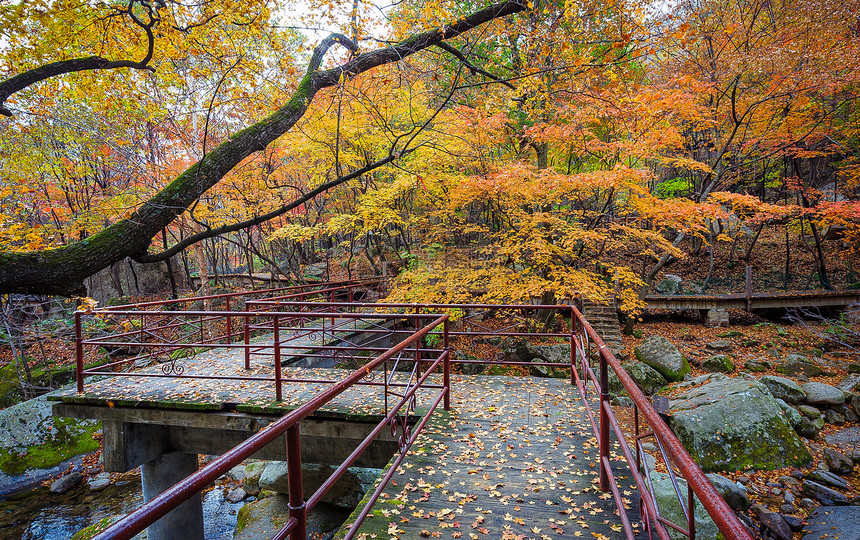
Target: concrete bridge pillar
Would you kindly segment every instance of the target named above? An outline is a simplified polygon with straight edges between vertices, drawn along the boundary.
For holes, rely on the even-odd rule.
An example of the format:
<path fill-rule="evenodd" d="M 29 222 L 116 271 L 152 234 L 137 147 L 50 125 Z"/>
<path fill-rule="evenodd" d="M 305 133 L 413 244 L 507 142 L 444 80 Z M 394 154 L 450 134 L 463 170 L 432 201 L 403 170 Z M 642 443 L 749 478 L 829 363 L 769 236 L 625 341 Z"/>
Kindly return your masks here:
<path fill-rule="evenodd" d="M 141 479 L 144 502 L 148 502 L 179 481 L 198 470 L 198 459 L 196 454 L 176 452 L 162 455 L 141 465 Z M 199 492 L 147 528 L 148 540 L 204 540 L 202 500 Z"/>

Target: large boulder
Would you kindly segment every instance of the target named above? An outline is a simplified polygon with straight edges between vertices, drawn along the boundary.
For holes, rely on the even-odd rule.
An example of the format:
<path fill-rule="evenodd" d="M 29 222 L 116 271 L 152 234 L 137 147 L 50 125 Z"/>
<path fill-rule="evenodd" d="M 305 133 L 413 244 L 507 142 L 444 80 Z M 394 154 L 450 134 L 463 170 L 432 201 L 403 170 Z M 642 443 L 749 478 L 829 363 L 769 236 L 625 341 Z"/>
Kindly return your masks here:
<path fill-rule="evenodd" d="M 668 474 L 652 471 L 650 476 L 657 505 L 660 511 L 661 517 L 686 528 L 687 521 L 671 479 Z M 697 497 L 694 512 L 695 522 L 696 538 L 709 539 L 716 539 L 719 532 L 714 522 Z M 686 495 L 688 491 L 686 481 L 681 478 L 677 478 L 678 486 L 685 499 L 687 505 Z M 673 529 L 667 527 L 670 537 L 674 540 L 686 539 L 688 537 Z"/>
<path fill-rule="evenodd" d="M 544 361 L 550 363 L 557 363 L 570 365 L 571 361 L 571 348 L 569 343 L 565 344 L 533 345 L 527 342 L 523 345 L 527 352 L 526 356 L 530 359 L 535 358 L 539 358 Z"/>
<path fill-rule="evenodd" d="M 805 402 L 817 405 L 835 406 L 843 404 L 845 400 L 845 396 L 842 390 L 830 385 L 818 382 L 809 382 L 802 387 L 806 395 Z"/>
<path fill-rule="evenodd" d="M 823 506 L 814 510 L 808 517 L 803 528 L 803 540 L 819 540 L 826 538 L 845 540 L 860 540 L 860 506 Z"/>
<path fill-rule="evenodd" d="M 856 463 L 860 463 L 860 427 L 849 427 L 828 435 L 824 438 L 829 445 L 836 447 L 842 453 L 849 457 Z"/>
<path fill-rule="evenodd" d="M 350 468 L 327 493 L 323 496 L 322 501 L 341 508 L 350 509 L 355 508 L 365 494 L 368 485 L 373 482 L 378 475 L 378 471 L 359 468 Z M 288 470 L 287 462 L 279 461 L 272 461 L 265 468 L 259 479 L 259 485 L 262 489 L 275 491 L 282 494 L 289 494 Z M 304 494 L 305 498 L 309 497 L 329 478 L 336 468 L 332 466 L 306 463 L 302 463 L 302 477 Z"/>
<path fill-rule="evenodd" d="M 667 382 L 660 373 L 646 364 L 641 362 L 629 364 L 624 364 L 624 368 L 640 389 L 644 394 L 649 395 L 655 394 L 665 386 Z"/>
<path fill-rule="evenodd" d="M 705 472 L 774 469 L 792 465 L 802 466 L 811 462 L 811 457 L 802 440 L 792 428 L 779 405 L 763 384 L 745 379 L 728 379 L 710 383 L 690 390 L 670 403 L 672 430 Z"/>
<path fill-rule="evenodd" d="M 823 374 L 823 370 L 818 365 L 814 363 L 806 356 L 794 354 L 788 354 L 782 361 L 777 363 L 775 370 L 780 373 L 788 375 L 803 375 L 807 377 L 817 377 Z"/>
<path fill-rule="evenodd" d="M 806 393 L 797 383 L 790 379 L 782 377 L 765 375 L 758 380 L 766 386 L 774 398 L 781 399 L 788 403 L 798 403 L 806 398 Z"/>
<path fill-rule="evenodd" d="M 751 503 L 745 487 L 721 475 L 714 473 L 710 473 L 706 475 L 716 490 L 731 508 L 737 511 L 745 511 L 750 507 Z"/>
<path fill-rule="evenodd" d="M 52 404 L 47 398 L 53 394 L 48 394 L 7 408 L 0 411 L 0 472 L 9 476 L 17 476 L 27 473 L 27 477 L 38 478 L 41 470 L 50 470 L 76 456 L 93 452 L 99 448 L 99 442 L 93 436 L 101 430 L 101 423 L 94 420 L 81 420 L 70 418 L 52 416 Z M 56 474 L 56 470 L 48 474 Z"/>
<path fill-rule="evenodd" d="M 655 287 L 656 292 L 665 295 L 680 295 L 683 289 L 683 279 L 679 276 L 671 274 L 665 274 L 661 282 L 658 283 Z"/>
<path fill-rule="evenodd" d="M 687 360 L 669 340 L 661 336 L 654 336 L 647 339 L 635 348 L 635 354 L 638 360 L 648 365 L 660 373 L 667 381 L 672 382 L 680 381 L 691 369 Z"/>
<path fill-rule="evenodd" d="M 724 354 L 718 354 L 709 357 L 702 362 L 702 370 L 709 372 L 713 372 L 728 373 L 733 371 L 735 366 L 733 362 L 729 356 Z"/>
<path fill-rule="evenodd" d="M 259 540 L 272 537 L 289 521 L 289 500 L 287 496 L 279 494 L 246 504 L 239 510 L 236 527 L 234 531 L 233 540 Z M 330 538 L 333 531 L 337 530 L 350 514 L 346 510 L 340 509 L 320 502 L 307 516 L 307 538 Z"/>

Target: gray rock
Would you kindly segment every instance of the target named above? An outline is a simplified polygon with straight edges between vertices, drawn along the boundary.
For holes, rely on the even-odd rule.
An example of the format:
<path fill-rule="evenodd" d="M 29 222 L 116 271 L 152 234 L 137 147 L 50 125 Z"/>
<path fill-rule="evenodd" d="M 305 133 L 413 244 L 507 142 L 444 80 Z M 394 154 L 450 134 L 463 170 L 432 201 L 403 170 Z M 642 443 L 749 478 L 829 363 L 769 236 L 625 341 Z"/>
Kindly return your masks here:
<path fill-rule="evenodd" d="M 776 401 L 785 417 L 794 430 L 798 430 L 802 423 L 803 418 L 798 411 L 786 403 L 784 400 L 776 398 Z"/>
<path fill-rule="evenodd" d="M 734 370 L 734 364 L 730 357 L 722 354 L 721 354 L 711 356 L 703 361 L 702 365 L 702 369 L 709 372 L 713 372 L 728 373 Z"/>
<path fill-rule="evenodd" d="M 271 461 L 265 467 L 259 478 L 259 488 L 274 491 L 284 494 L 289 494 L 288 467 L 287 461 Z"/>
<path fill-rule="evenodd" d="M 268 464 L 268 462 L 261 461 L 251 463 L 245 466 L 244 471 L 243 487 L 248 494 L 254 496 L 260 493 L 261 490 L 259 484 L 260 477 Z"/>
<path fill-rule="evenodd" d="M 824 505 L 848 505 L 848 500 L 844 495 L 828 487 L 816 482 L 809 480 L 804 480 L 801 487 L 803 494 L 809 497 L 817 500 Z"/>
<path fill-rule="evenodd" d="M 758 517 L 761 522 L 771 534 L 775 538 L 779 540 L 792 540 L 792 532 L 788 524 L 780 514 L 769 512 L 761 512 Z"/>
<path fill-rule="evenodd" d="M 835 412 L 837 412 L 844 417 L 845 421 L 853 423 L 860 421 L 860 417 L 858 417 L 854 411 L 847 405 L 840 405 L 832 408 Z M 848 398 L 845 399 L 848 401 Z"/>
<path fill-rule="evenodd" d="M 329 491 L 323 496 L 322 501 L 341 508 L 354 509 L 363 497 L 366 489 L 355 473 L 353 468 L 348 470 Z M 279 461 L 272 461 L 266 467 L 259 480 L 259 488 L 275 491 L 282 494 L 289 494 L 289 487 L 287 462 Z M 304 494 L 306 498 L 310 496 L 329 478 L 336 468 L 332 466 L 302 463 L 302 477 Z"/>
<path fill-rule="evenodd" d="M 529 359 L 538 358 L 545 362 L 552 363 L 566 364 L 569 365 L 571 361 L 571 349 L 569 344 L 532 345 L 526 341 L 524 345 Z"/>
<path fill-rule="evenodd" d="M 530 365 L 529 370 L 530 375 L 537 377 L 550 377 L 552 373 L 552 369 L 550 367 L 541 365 Z M 540 364 L 546 362 L 542 359 L 538 358 L 533 358 L 531 362 Z"/>
<path fill-rule="evenodd" d="M 50 469 L 77 455 L 93 452 L 98 449 L 98 444 L 91 435 L 100 431 L 101 422 L 93 420 L 81 420 L 52 416 L 52 402 L 48 398 L 64 390 L 59 390 L 0 410 L 0 454 L 8 454 L 17 456 L 15 460 L 10 460 L 10 465 L 21 470 L 5 471 L 12 475 L 24 473 L 28 470 Z M 32 478 L 38 475 L 26 473 Z"/>
<path fill-rule="evenodd" d="M 844 416 L 832 409 L 825 410 L 824 417 L 826 423 L 834 425 L 840 425 L 844 424 L 846 420 Z"/>
<path fill-rule="evenodd" d="M 89 479 L 87 483 L 90 490 L 93 491 L 99 491 L 103 489 L 110 485 L 111 481 L 110 473 L 103 472 Z"/>
<path fill-rule="evenodd" d="M 760 373 L 766 371 L 768 367 L 767 363 L 763 363 L 758 361 L 747 361 L 744 365 L 744 369 L 752 373 Z"/>
<path fill-rule="evenodd" d="M 806 510 L 810 510 L 817 507 L 819 505 L 815 501 L 806 497 L 801 499 L 798 503 L 800 507 Z"/>
<path fill-rule="evenodd" d="M 854 469 L 854 462 L 847 456 L 841 452 L 825 447 L 823 451 L 826 462 L 830 471 L 839 475 L 847 475 L 852 473 Z"/>
<path fill-rule="evenodd" d="M 750 501 L 745 487 L 721 475 L 714 473 L 710 473 L 706 475 L 720 495 L 733 510 L 740 511 L 746 511 L 750 506 Z"/>
<path fill-rule="evenodd" d="M 63 494 L 80 484 L 83 478 L 82 474 L 80 472 L 74 471 L 54 481 L 50 487 L 50 492 L 56 494 Z"/>
<path fill-rule="evenodd" d="M 635 348 L 635 354 L 638 360 L 657 370 L 668 382 L 680 381 L 691 369 L 687 360 L 669 340 L 661 336 L 654 336 L 647 339 Z"/>
<path fill-rule="evenodd" d="M 705 472 L 774 469 L 792 465 L 804 465 L 810 462 L 811 457 L 805 445 L 786 419 L 779 405 L 764 385 L 757 382 L 738 379 L 729 379 L 710 383 L 688 391 L 670 404 L 672 414 L 670 426 L 689 452 Z"/>
<path fill-rule="evenodd" d="M 259 540 L 265 538 L 271 538 L 285 525 L 289 518 L 289 502 L 288 497 L 279 494 L 275 496 L 245 504 L 239 511 L 237 518 L 237 524 L 232 540 Z M 328 537 L 345 521 L 349 514 L 346 510 L 340 509 L 320 502 L 307 516 L 307 538 L 323 538 Z"/>
<path fill-rule="evenodd" d="M 226 500 L 232 503 L 237 503 L 245 499 L 248 495 L 244 489 L 240 487 L 236 487 L 228 492 L 225 496 Z"/>
<path fill-rule="evenodd" d="M 837 386 L 840 389 L 847 392 L 860 393 L 860 374 L 856 373 L 853 373 L 842 380 Z"/>
<path fill-rule="evenodd" d="M 683 279 L 679 276 L 670 274 L 665 274 L 661 282 L 660 282 L 655 286 L 655 290 L 659 293 L 665 295 L 681 295 Z"/>
<path fill-rule="evenodd" d="M 665 386 L 667 382 L 659 372 L 643 362 L 636 362 L 636 363 L 624 365 L 624 368 L 644 394 L 649 395 L 655 394 Z"/>
<path fill-rule="evenodd" d="M 733 350 L 734 346 L 731 340 L 727 340 L 718 340 L 711 342 L 706 343 L 705 348 L 716 351 L 728 351 Z"/>
<path fill-rule="evenodd" d="M 486 368 L 485 364 L 476 362 L 479 358 L 469 354 L 458 351 L 456 359 L 459 361 L 466 360 L 469 362 L 458 364 L 462 373 L 466 375 L 479 375 L 485 372 Z"/>
<path fill-rule="evenodd" d="M 784 518 L 787 524 L 788 524 L 792 531 L 800 531 L 803 526 L 803 520 L 798 517 L 791 515 L 783 515 L 783 520 Z"/>
<path fill-rule="evenodd" d="M 303 269 L 303 272 L 306 277 L 314 279 L 321 279 L 326 275 L 327 266 L 325 262 L 306 265 Z"/>
<path fill-rule="evenodd" d="M 798 405 L 798 411 L 804 416 L 810 419 L 814 420 L 822 417 L 822 415 L 819 409 L 809 405 Z"/>
<path fill-rule="evenodd" d="M 789 354 L 775 367 L 776 371 L 787 375 L 803 375 L 807 377 L 816 377 L 823 374 L 823 370 L 817 365 L 812 362 L 808 357 L 801 355 Z"/>
<path fill-rule="evenodd" d="M 845 401 L 845 396 L 842 390 L 827 384 L 816 382 L 810 382 L 802 386 L 807 395 L 805 399 L 806 402 L 815 405 L 819 405 L 834 406 L 843 404 Z"/>
<path fill-rule="evenodd" d="M 841 540 L 860 540 L 860 507 L 852 506 L 823 506 L 814 510 L 807 518 L 803 531 L 803 540 L 819 540 L 823 538 L 837 538 Z"/>
<path fill-rule="evenodd" d="M 820 428 L 814 421 L 802 415 L 800 424 L 795 427 L 796 432 L 806 439 L 812 440 L 816 439 Z"/>
<path fill-rule="evenodd" d="M 671 480 L 667 474 L 652 471 L 651 476 L 656 502 L 662 516 L 675 523 L 686 523 L 686 518 L 681 507 Z M 697 538 L 716 538 L 719 531 L 699 500 L 696 498 L 695 509 L 695 525 Z M 669 535 L 673 540 L 687 539 L 687 537 L 668 527 Z M 687 482 L 679 477 L 678 482 L 682 494 L 687 494 Z"/>
<path fill-rule="evenodd" d="M 788 403 L 798 403 L 806 398 L 806 394 L 802 388 L 797 383 L 790 379 L 776 376 L 765 375 L 758 380 L 766 386 L 772 395 L 776 398 L 781 399 Z"/>
<path fill-rule="evenodd" d="M 848 489 L 848 484 L 845 480 L 833 473 L 826 471 L 817 470 L 812 472 L 806 477 L 810 480 L 826 485 L 842 489 Z"/>
<path fill-rule="evenodd" d="M 245 476 L 245 467 L 242 465 L 237 465 L 228 471 L 225 476 L 232 480 L 240 482 L 244 480 Z"/>

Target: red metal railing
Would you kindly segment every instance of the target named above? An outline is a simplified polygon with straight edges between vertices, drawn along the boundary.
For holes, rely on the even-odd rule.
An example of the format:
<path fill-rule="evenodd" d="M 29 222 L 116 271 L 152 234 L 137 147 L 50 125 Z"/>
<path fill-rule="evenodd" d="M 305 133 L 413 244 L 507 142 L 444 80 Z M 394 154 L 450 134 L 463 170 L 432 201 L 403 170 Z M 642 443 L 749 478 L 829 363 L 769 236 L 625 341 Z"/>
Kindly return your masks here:
<path fill-rule="evenodd" d="M 337 380 L 285 377 L 282 373 L 282 363 L 287 360 L 327 357 L 331 365 L 348 363 L 355 368 L 359 368 L 359 353 L 386 353 L 392 346 L 373 346 L 349 342 L 349 336 L 357 331 L 372 335 L 375 343 L 384 340 L 392 344 L 409 338 L 416 332 L 414 328 L 397 330 L 396 324 L 405 322 L 419 328 L 428 321 L 438 319 L 438 314 L 331 313 L 242 312 L 124 311 L 114 310 L 110 313 L 135 329 L 125 332 L 85 339 L 79 335 L 76 343 L 77 359 L 77 391 L 85 392 L 87 376 L 146 378 L 162 378 L 228 380 L 273 383 L 275 400 L 282 400 L 282 384 L 290 382 L 313 383 L 336 383 Z M 179 360 L 205 350 L 266 350 L 264 366 L 271 366 L 272 376 L 237 375 L 197 372 L 188 374 Z M 224 318 L 249 318 L 262 319 L 258 327 L 269 332 L 273 339 L 264 343 L 222 343 L 214 339 L 195 341 L 197 321 Z M 83 364 L 85 347 L 140 349 L 140 354 L 88 369 Z M 439 349 L 423 347 L 418 339 L 407 355 L 399 354 L 393 358 L 392 374 L 401 362 L 412 362 L 415 377 L 421 376 L 421 366 L 439 353 Z M 163 360 L 159 369 L 124 371 L 142 358 Z M 364 381 L 358 384 L 382 386 L 395 387 L 406 384 L 390 380 L 385 363 L 386 371 L 382 381 Z M 195 329 L 191 336 L 174 334 L 185 325 L 191 320 Z M 76 314 L 76 331 L 80 332 L 83 313 Z M 251 367 L 247 361 L 234 370 L 238 373 Z M 395 323 L 391 330 L 373 321 Z M 338 319 L 336 323 L 326 327 L 326 320 Z M 317 337 L 312 343 L 300 338 Z M 155 324 L 148 324 L 147 319 L 158 319 Z M 242 361 L 237 355 L 236 362 Z"/>
<path fill-rule="evenodd" d="M 654 532 L 662 540 L 669 538 L 666 526 L 695 539 L 694 505 L 697 497 L 726 538 L 745 540 L 754 538 L 717 492 L 704 474 L 613 354 L 577 308 L 572 306 L 474 304 L 393 304 L 387 303 L 343 304 L 290 302 L 267 299 L 252 302 L 255 308 L 273 311 L 280 309 L 314 311 L 342 308 L 347 310 L 372 309 L 379 311 L 408 310 L 417 313 L 436 310 L 473 310 L 464 319 L 478 317 L 482 314 L 474 311 L 498 310 L 530 312 L 555 312 L 570 317 L 571 333 L 498 331 L 485 328 L 483 332 L 450 330 L 449 337 L 487 335 L 529 337 L 566 338 L 571 345 L 571 380 L 580 391 L 600 449 L 600 486 L 603 491 L 611 491 L 618 507 L 626 537 L 634 538 L 633 529 L 624 511 L 624 504 L 612 471 L 610 461 L 610 431 L 614 433 L 640 492 L 640 515 L 650 537 Z M 662 517 L 652 492 L 650 477 L 640 474 L 643 453 L 642 440 L 653 437 L 688 523 L 681 525 L 673 523 Z M 632 434 L 624 431 L 613 410 L 610 402 L 608 377 L 610 369 L 616 374 L 633 401 L 634 427 Z M 500 359 L 488 360 L 462 360 L 454 357 L 453 364 L 475 363 L 561 367 L 559 364 L 508 361 Z M 599 400 L 599 422 L 595 418 L 588 395 L 589 382 Z M 595 345 L 599 371 L 596 375 L 591 364 L 591 344 Z M 687 495 L 682 494 L 678 481 L 679 475 L 687 481 Z M 636 448 L 635 456 L 630 450 L 628 439 L 633 440 Z M 640 431 L 640 416 L 647 426 L 647 431 Z"/>
<path fill-rule="evenodd" d="M 613 475 L 610 459 L 610 429 L 613 431 L 640 493 L 640 515 L 651 539 L 653 532 L 662 540 L 669 540 L 667 526 L 691 538 L 695 539 L 695 519 L 694 506 L 697 497 L 726 539 L 753 540 L 754 536 L 740 521 L 734 512 L 722 498 L 699 467 L 603 341 L 575 307 L 570 310 L 576 323 L 574 340 L 582 374 L 575 372 L 576 384 L 587 408 L 589 419 L 600 447 L 600 488 L 604 491 L 611 491 L 620 511 L 623 527 L 627 538 L 634 538 L 632 528 L 623 510 L 623 502 Z M 686 526 L 673 523 L 661 516 L 651 488 L 650 474 L 646 472 L 647 479 L 640 472 L 643 452 L 642 440 L 653 436 L 674 487 L 678 501 L 687 519 Z M 611 406 L 609 391 L 609 368 L 614 372 L 634 403 L 634 432 L 632 436 L 636 449 L 635 458 L 627 442 L 631 434 L 625 433 Z M 597 392 L 599 399 L 599 422 L 595 420 L 588 394 L 589 382 Z M 682 493 L 677 478 L 678 474 L 686 480 L 688 489 L 686 500 Z M 599 370 L 596 375 L 590 362 L 593 343 Z M 640 416 L 644 418 L 648 430 L 640 433 Z"/>
<path fill-rule="evenodd" d="M 275 333 L 271 350 L 276 371 L 280 368 L 281 358 L 278 351 L 288 344 L 278 335 L 283 327 L 294 331 L 308 331 L 310 320 L 331 321 L 330 330 L 335 333 L 339 321 L 362 317 L 372 319 L 371 314 L 355 312 L 362 309 L 373 309 L 378 320 L 392 320 L 420 327 L 386 329 L 394 338 L 405 337 L 398 345 L 385 351 L 371 363 L 375 366 L 403 353 L 411 344 L 415 360 L 411 381 L 425 385 L 428 374 L 442 362 L 444 366 L 442 392 L 432 406 L 431 411 L 443 399 L 447 409 L 449 397 L 449 365 L 472 363 L 562 367 L 562 364 L 513 361 L 498 357 L 470 360 L 450 359 L 449 340 L 460 337 L 471 338 L 485 336 L 562 339 L 570 343 L 571 381 L 580 391 L 599 445 L 600 488 L 611 492 L 617 504 L 626 536 L 633 539 L 633 532 L 610 465 L 611 433 L 616 435 L 615 443 L 620 447 L 640 492 L 640 516 L 650 536 L 654 533 L 663 540 L 669 538 L 666 526 L 695 538 L 694 504 L 697 497 L 726 538 L 746 540 L 754 538 L 715 490 L 706 477 L 611 352 L 578 310 L 571 306 L 476 304 L 353 304 L 322 302 L 297 302 L 285 294 L 281 300 L 248 301 L 248 311 L 240 313 L 221 312 L 222 316 L 256 317 L 256 330 Z M 639 473 L 643 455 L 642 440 L 653 437 L 687 519 L 685 524 L 671 523 L 662 516 L 650 488 L 650 476 Z M 610 369 L 615 373 L 634 403 L 634 431 L 626 433 L 610 405 L 608 378 Z M 433 351 L 422 344 L 432 332 L 431 324 L 420 328 L 421 316 L 444 321 L 444 351 L 422 375 L 421 368 L 425 353 Z M 501 311 L 511 318 L 511 325 L 500 328 L 489 328 L 479 320 L 486 311 Z M 569 323 L 569 331 L 548 331 L 547 317 L 529 318 L 539 312 L 561 314 Z M 360 345 L 348 343 L 344 345 L 319 345 L 306 354 L 321 356 L 327 351 L 358 350 Z M 439 310 L 458 310 L 461 329 L 455 330 L 448 328 L 447 317 L 438 315 Z M 265 348 L 265 346 L 246 343 L 208 344 L 209 347 Z M 349 385 L 370 383 L 354 377 L 367 369 L 361 367 L 346 379 Z M 589 396 L 590 387 L 598 399 L 598 414 L 594 413 Z M 686 479 L 688 488 L 685 499 L 677 480 L 678 475 Z M 407 385 L 398 408 L 409 402 L 411 385 Z M 294 539 L 299 526 L 297 518 L 289 523 Z M 93 344 L 78 337 L 79 354 L 83 344 Z M 592 366 L 592 345 L 596 356 L 597 366 Z M 370 346 L 365 350 L 379 352 L 382 347 Z M 383 481 L 374 496 L 374 501 L 385 485 Z M 80 370 L 83 375 L 105 373 Z M 640 431 L 640 419 L 646 423 L 645 431 Z M 631 451 L 628 440 L 634 441 L 635 453 Z M 414 437 L 404 437 L 404 444 L 409 443 Z M 200 317 L 200 313 L 192 312 L 189 317 Z M 282 326 L 281 321 L 289 321 L 290 326 Z M 534 325 L 545 327 L 535 332 Z M 379 328 L 367 331 L 383 333 Z M 371 510 L 368 505 L 361 517 Z M 226 471 L 242 457 L 221 471 Z M 422 418 L 421 427 L 429 415 Z M 291 497 L 297 492 L 290 488 Z"/>
<path fill-rule="evenodd" d="M 441 402 L 448 409 L 450 389 L 447 374 L 450 368 L 448 344 L 448 315 L 440 315 L 405 339 L 304 404 L 173 486 L 94 537 L 99 540 L 116 539 L 129 539 L 204 488 L 232 468 L 282 435 L 286 434 L 288 462 L 290 518 L 286 524 L 273 538 L 278 539 L 305 540 L 306 515 L 384 429 L 400 429 L 400 453 L 388 475 L 392 475 L 431 415 Z M 410 346 L 415 344 L 441 324 L 444 338 L 443 348 L 427 369 L 403 393 L 400 400 L 387 412 L 386 416 L 313 495 L 304 501 L 301 471 L 299 423 L 349 388 L 361 383 L 363 379 Z M 443 373 L 444 382 L 425 415 L 414 428 L 408 427 L 408 414 L 414 409 L 417 390 L 430 387 L 425 384 L 429 376 L 440 369 Z M 379 488 L 371 497 L 361 519 L 365 517 L 381 492 Z"/>

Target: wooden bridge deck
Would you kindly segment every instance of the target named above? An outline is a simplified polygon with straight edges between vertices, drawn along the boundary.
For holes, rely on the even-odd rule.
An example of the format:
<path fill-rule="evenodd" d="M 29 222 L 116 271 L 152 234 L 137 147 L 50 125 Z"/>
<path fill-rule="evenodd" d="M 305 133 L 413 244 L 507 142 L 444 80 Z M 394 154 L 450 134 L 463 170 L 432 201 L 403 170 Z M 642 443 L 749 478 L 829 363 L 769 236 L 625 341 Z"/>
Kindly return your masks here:
<path fill-rule="evenodd" d="M 623 536 L 616 506 L 609 494 L 598 491 L 597 445 L 578 392 L 567 380 L 525 377 L 462 376 L 452 382 L 452 410 L 436 412 L 359 531 L 357 538 L 415 538 L 428 537 L 486 539 L 546 539 L 558 537 L 618 538 Z M 622 457 L 617 457 L 619 468 L 616 474 L 622 493 L 630 503 L 627 513 L 632 523 L 638 522 L 637 496 Z M 342 538 L 357 511 L 335 538 Z"/>
<path fill-rule="evenodd" d="M 649 309 L 769 309 L 812 307 L 846 306 L 851 304 L 860 303 L 860 291 L 814 291 L 808 292 L 768 293 L 736 294 L 710 295 L 648 295 L 643 298 Z"/>

